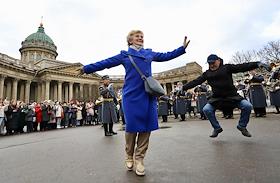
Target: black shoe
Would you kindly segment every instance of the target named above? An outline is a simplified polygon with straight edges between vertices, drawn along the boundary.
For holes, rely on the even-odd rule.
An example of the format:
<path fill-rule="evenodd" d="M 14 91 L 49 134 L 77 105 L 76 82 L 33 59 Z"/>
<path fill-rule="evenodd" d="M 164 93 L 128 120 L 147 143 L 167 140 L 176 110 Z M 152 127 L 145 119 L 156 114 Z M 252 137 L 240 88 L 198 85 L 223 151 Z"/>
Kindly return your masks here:
<path fill-rule="evenodd" d="M 107 132 L 106 131 L 105 136 L 112 136 L 113 134 L 109 132 Z"/>
<path fill-rule="evenodd" d="M 246 136 L 247 137 L 252 137 L 252 136 L 248 131 L 246 128 L 247 127 L 243 127 L 237 126 L 237 129 L 241 131 L 242 135 Z"/>
<path fill-rule="evenodd" d="M 213 134 L 208 137 L 214 138 L 218 136 L 218 134 L 222 132 L 224 130 L 221 128 L 217 129 L 214 129 L 212 133 Z"/>
<path fill-rule="evenodd" d="M 111 132 L 110 133 L 110 134 L 115 135 L 117 135 L 117 133 L 113 131 Z"/>

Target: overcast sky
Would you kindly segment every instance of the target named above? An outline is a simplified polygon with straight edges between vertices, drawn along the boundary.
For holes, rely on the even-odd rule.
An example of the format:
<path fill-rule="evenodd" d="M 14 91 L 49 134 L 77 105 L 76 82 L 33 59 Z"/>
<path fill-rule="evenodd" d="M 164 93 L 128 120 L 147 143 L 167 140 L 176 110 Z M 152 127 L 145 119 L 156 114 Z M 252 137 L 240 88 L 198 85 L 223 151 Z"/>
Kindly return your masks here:
<path fill-rule="evenodd" d="M 268 41 L 279 40 L 280 36 L 280 0 L 177 0 L 55 0 L 8 0 L 1 2 L 0 21 L 0 52 L 19 59 L 20 55 L 18 50 L 21 46 L 21 42 L 29 35 L 37 31 L 42 15 L 46 34 L 50 36 L 56 45 L 58 54 L 57 60 L 72 62 L 79 62 L 85 65 L 94 62 L 116 55 L 122 50 L 127 50 L 126 35 L 131 29 L 140 29 L 144 32 L 145 48 L 151 48 L 155 51 L 166 52 L 181 46 L 185 35 L 191 40 L 190 44 L 185 55 L 171 61 L 163 63 L 153 63 L 153 73 L 159 72 L 182 66 L 191 61 L 196 61 L 205 69 L 207 68 L 206 59 L 209 54 L 216 53 L 228 63 L 235 52 L 245 50 L 258 49 L 265 45 Z M 113 75 L 124 74 L 124 69 L 120 66 L 112 69 L 98 72 L 100 74 L 108 74 Z"/>

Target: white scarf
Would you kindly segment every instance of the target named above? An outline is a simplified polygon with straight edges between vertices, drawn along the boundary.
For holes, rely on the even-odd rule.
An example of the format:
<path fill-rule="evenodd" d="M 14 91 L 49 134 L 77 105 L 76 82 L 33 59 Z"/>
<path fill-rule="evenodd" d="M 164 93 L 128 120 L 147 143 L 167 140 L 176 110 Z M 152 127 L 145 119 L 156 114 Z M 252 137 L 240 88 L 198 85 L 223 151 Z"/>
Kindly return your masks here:
<path fill-rule="evenodd" d="M 134 45 L 130 45 L 129 47 L 137 51 L 139 51 L 144 47 L 142 46 Z"/>

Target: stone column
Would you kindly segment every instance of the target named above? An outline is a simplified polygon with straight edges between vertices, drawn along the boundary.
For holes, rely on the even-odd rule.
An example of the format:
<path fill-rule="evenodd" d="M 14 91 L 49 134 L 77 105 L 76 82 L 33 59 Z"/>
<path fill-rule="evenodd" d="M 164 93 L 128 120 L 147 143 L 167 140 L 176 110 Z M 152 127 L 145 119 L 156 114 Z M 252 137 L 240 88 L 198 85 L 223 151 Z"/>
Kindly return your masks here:
<path fill-rule="evenodd" d="M 58 81 L 58 95 L 57 100 L 60 102 L 62 102 L 62 81 Z"/>
<path fill-rule="evenodd" d="M 172 87 L 172 91 L 176 90 L 175 89 L 175 84 L 173 83 L 171 83 Z"/>
<path fill-rule="evenodd" d="M 98 88 L 99 86 L 94 84 L 93 86 L 93 90 L 92 97 L 95 99 L 97 99 L 99 96 Z"/>
<path fill-rule="evenodd" d="M 31 81 L 27 80 L 25 84 L 25 103 L 29 103 L 30 97 L 30 89 Z"/>
<path fill-rule="evenodd" d="M 51 82 L 50 83 L 50 90 L 49 99 L 53 101 L 54 101 L 54 88 Z"/>
<path fill-rule="evenodd" d="M 37 101 L 35 102 L 41 102 L 42 100 L 42 95 L 44 95 L 42 89 L 42 85 L 39 81 L 37 84 Z"/>
<path fill-rule="evenodd" d="M 11 100 L 11 95 L 12 97 L 11 93 L 12 95 L 12 85 L 11 81 L 7 81 L 7 85 L 6 96 L 8 100 Z"/>
<path fill-rule="evenodd" d="M 80 100 L 83 101 L 84 99 L 84 94 L 83 96 L 84 89 L 83 91 L 84 84 L 80 83 L 80 91 L 79 96 L 80 94 Z"/>
<path fill-rule="evenodd" d="M 166 83 L 163 83 L 163 87 L 165 91 L 166 94 L 167 92 L 167 90 Z"/>
<path fill-rule="evenodd" d="M 53 97 L 54 101 L 57 101 L 58 99 L 58 88 L 57 83 L 54 83 L 53 88 Z"/>
<path fill-rule="evenodd" d="M 74 89 L 74 93 L 75 99 L 79 99 L 79 86 L 77 85 L 75 85 Z"/>
<path fill-rule="evenodd" d="M 50 99 L 49 95 L 50 97 L 50 80 L 46 80 L 45 83 L 45 99 L 42 100 L 49 100 Z"/>
<path fill-rule="evenodd" d="M 25 83 L 24 82 L 20 82 L 20 92 L 19 97 L 21 101 L 24 101 L 24 97 L 25 95 L 24 96 L 25 87 Z"/>
<path fill-rule="evenodd" d="M 19 79 L 15 78 L 13 80 L 13 84 L 12 88 L 13 86 L 12 93 L 12 99 L 17 100 L 17 90 L 18 80 Z"/>
<path fill-rule="evenodd" d="M 45 97 L 46 93 L 45 95 L 46 91 L 46 84 L 45 83 L 41 83 L 41 92 L 42 90 L 41 99 L 42 101 L 46 100 Z"/>
<path fill-rule="evenodd" d="M 87 100 L 88 98 L 88 88 L 86 84 L 83 86 L 84 95 L 83 93 L 83 100 Z"/>
<path fill-rule="evenodd" d="M 64 89 L 65 88 L 64 92 L 65 90 L 65 96 L 64 94 L 65 98 L 65 101 L 68 102 L 69 102 L 68 93 L 69 89 L 68 91 L 68 85 L 65 85 Z"/>
<path fill-rule="evenodd" d="M 88 96 L 90 101 L 91 99 L 92 101 L 92 86 L 93 85 L 89 84 L 89 92 L 88 90 L 89 94 Z"/>
<path fill-rule="evenodd" d="M 0 76 L 0 98 L 3 99 L 4 95 L 4 85 L 5 77 L 7 76 L 1 75 Z"/>
<path fill-rule="evenodd" d="M 69 100 L 72 100 L 73 98 L 73 82 L 69 82 Z"/>

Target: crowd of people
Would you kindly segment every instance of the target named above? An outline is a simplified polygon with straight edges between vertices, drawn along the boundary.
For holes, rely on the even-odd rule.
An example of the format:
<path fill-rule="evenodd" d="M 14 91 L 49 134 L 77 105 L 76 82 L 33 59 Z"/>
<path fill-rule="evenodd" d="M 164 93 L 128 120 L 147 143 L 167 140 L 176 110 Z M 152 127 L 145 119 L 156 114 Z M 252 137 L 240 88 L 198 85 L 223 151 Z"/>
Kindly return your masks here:
<path fill-rule="evenodd" d="M 0 135 L 10 135 L 22 133 L 29 133 L 39 131 L 44 131 L 56 129 L 67 128 L 89 125 L 97 125 L 102 124 L 101 114 L 102 106 L 102 100 L 103 99 L 99 98 L 94 101 L 89 101 L 85 102 L 74 100 L 69 102 L 65 102 L 61 103 L 57 101 L 53 101 L 49 100 L 41 102 L 34 102 L 27 104 L 21 101 L 17 101 L 11 100 L 12 101 L 4 100 L 0 99 Z M 116 114 L 119 114 L 118 110 L 116 105 Z M 117 115 L 117 122 L 121 118 Z"/>

